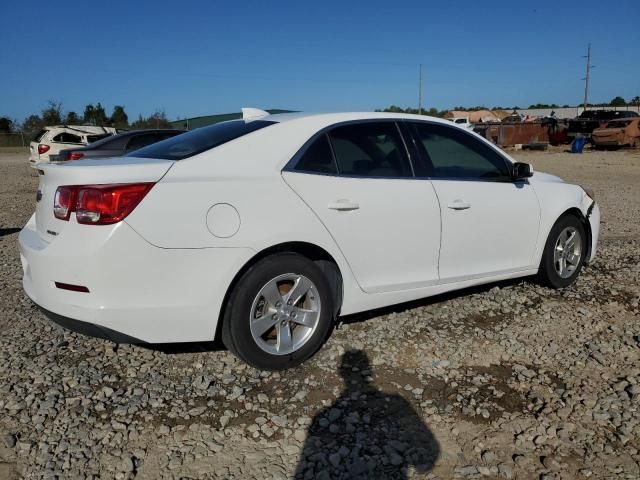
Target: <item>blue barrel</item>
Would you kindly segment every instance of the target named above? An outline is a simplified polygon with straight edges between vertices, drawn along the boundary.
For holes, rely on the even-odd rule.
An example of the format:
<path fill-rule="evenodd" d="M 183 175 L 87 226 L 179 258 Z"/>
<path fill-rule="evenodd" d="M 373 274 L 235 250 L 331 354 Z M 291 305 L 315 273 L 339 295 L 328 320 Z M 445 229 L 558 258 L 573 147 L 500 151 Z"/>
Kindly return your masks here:
<path fill-rule="evenodd" d="M 583 137 L 576 137 L 571 144 L 571 152 L 574 153 L 582 153 L 587 140 Z"/>

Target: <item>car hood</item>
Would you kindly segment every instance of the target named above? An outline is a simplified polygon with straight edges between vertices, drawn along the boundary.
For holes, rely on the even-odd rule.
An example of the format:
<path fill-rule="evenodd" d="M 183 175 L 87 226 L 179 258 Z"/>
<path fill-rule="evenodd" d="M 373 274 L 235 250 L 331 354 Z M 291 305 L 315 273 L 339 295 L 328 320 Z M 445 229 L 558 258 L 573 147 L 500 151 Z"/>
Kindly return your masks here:
<path fill-rule="evenodd" d="M 534 171 L 533 176 L 528 180 L 532 183 L 565 183 L 563 179 L 557 176 L 542 172 Z"/>

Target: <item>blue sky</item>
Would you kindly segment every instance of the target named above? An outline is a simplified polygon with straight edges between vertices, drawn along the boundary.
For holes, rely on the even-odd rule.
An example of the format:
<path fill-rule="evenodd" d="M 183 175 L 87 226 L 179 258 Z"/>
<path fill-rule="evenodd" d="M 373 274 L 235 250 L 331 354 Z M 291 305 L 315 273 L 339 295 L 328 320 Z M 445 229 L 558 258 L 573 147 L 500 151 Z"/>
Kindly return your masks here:
<path fill-rule="evenodd" d="M 583 97 L 584 56 L 588 42 L 592 42 L 593 69 L 590 101 L 605 102 L 619 94 L 627 99 L 640 94 L 640 1 L 619 0 L 611 4 L 595 1 L 465 1 L 440 2 L 418 1 L 203 1 L 111 1 L 105 2 L 3 0 L 0 15 L 0 114 L 20 119 L 43 108 L 49 99 L 62 102 L 65 110 L 81 111 L 87 103 L 100 101 L 110 111 L 114 104 L 123 104 L 131 118 L 163 108 L 169 118 L 238 111 L 240 107 L 281 108 L 311 111 L 370 110 L 390 105 L 417 106 L 418 64 L 424 64 L 423 105 L 441 109 L 461 105 L 527 105 L 534 103 L 580 104 Z"/>

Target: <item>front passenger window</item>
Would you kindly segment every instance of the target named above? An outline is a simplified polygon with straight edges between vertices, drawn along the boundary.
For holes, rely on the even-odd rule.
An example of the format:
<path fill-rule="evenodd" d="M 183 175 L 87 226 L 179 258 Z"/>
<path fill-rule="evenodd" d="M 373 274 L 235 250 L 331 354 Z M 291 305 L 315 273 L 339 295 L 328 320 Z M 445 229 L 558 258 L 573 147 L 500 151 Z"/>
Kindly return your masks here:
<path fill-rule="evenodd" d="M 433 171 L 433 177 L 475 179 L 489 181 L 509 181 L 511 177 L 504 158 L 497 152 L 480 140 L 461 130 L 441 125 L 425 123 L 421 124 L 415 123 L 414 128 L 427 159 L 431 164 Z"/>

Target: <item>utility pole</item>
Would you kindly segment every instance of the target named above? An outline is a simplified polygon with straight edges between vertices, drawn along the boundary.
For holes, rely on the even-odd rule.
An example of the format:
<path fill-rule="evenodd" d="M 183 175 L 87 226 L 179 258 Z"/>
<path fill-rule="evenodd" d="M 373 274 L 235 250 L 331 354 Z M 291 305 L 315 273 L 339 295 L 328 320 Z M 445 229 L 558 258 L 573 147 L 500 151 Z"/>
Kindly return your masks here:
<path fill-rule="evenodd" d="M 588 47 L 588 52 L 586 57 L 587 59 L 586 70 L 585 83 L 584 100 L 583 104 L 584 110 L 587 110 L 589 81 L 591 65 L 591 47 L 589 42 Z"/>
<path fill-rule="evenodd" d="M 422 86 L 423 82 L 422 77 L 423 79 L 422 72 L 422 64 L 420 64 L 419 67 L 419 100 L 418 104 L 419 108 L 419 114 L 422 115 Z"/>

